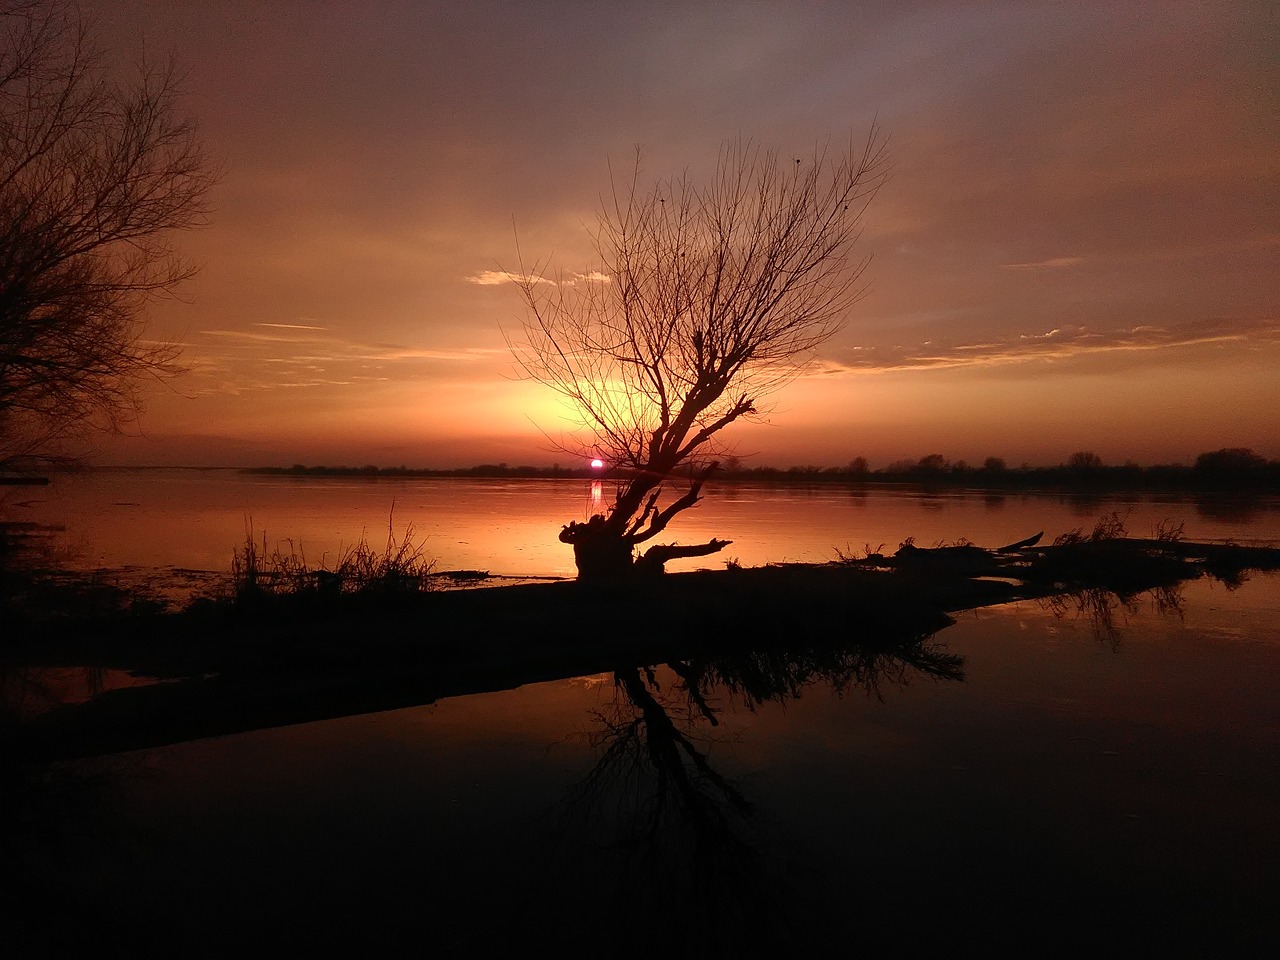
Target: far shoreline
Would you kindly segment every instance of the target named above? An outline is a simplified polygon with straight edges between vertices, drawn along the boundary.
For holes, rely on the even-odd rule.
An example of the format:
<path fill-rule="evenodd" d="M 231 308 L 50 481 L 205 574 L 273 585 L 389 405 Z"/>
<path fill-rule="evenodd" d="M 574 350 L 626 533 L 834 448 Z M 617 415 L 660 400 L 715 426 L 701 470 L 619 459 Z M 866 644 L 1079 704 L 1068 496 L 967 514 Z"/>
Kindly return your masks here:
<path fill-rule="evenodd" d="M 917 487 L 985 492 L 1033 492 L 1037 490 L 1098 493 L 1127 492 L 1243 493 L 1248 494 L 1280 493 L 1280 462 L 1248 469 L 1216 470 L 1176 465 L 1141 467 L 1135 465 L 1075 467 L 966 468 L 865 471 L 812 467 L 721 469 L 708 481 L 712 484 L 757 483 L 787 485 L 835 485 L 859 487 Z M 393 467 L 307 466 L 299 464 L 288 467 L 259 466 L 234 469 L 244 474 L 293 478 L 446 479 L 504 479 L 625 480 L 626 471 L 497 464 L 448 469 Z"/>
<path fill-rule="evenodd" d="M 1169 493 L 1254 496 L 1280 493 L 1280 461 L 1268 461 L 1248 450 L 1231 448 L 1200 455 L 1195 465 L 1169 464 L 1141 466 L 1131 462 L 1113 467 L 1076 453 L 1068 464 L 1008 467 L 995 457 L 979 468 L 960 461 L 952 463 L 935 454 L 913 463 L 904 461 L 871 471 L 860 457 L 847 467 L 793 466 L 787 467 L 723 465 L 707 480 L 710 485 L 757 484 L 788 486 L 837 486 L 872 489 L 895 488 L 964 491 L 982 493 L 1073 493 L 1099 496 L 1116 493 Z M 630 472 L 624 467 L 608 468 L 514 465 L 503 462 L 452 468 L 362 465 L 233 466 L 184 464 L 155 465 L 93 464 L 62 465 L 48 471 L 48 475 L 84 472 L 154 472 L 178 470 L 299 479 L 348 479 L 395 480 L 410 479 L 626 481 Z M 13 483 L 48 482 L 48 477 L 25 474 L 12 478 Z M 685 471 L 671 477 L 677 484 L 687 479 Z"/>

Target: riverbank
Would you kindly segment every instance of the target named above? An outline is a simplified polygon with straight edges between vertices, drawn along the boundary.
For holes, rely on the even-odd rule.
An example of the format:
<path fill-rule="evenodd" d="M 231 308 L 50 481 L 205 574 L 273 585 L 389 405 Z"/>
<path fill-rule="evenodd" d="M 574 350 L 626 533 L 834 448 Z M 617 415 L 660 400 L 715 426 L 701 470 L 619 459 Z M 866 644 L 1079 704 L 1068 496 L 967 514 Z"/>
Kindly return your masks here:
<path fill-rule="evenodd" d="M 1102 941 L 1124 951 L 1178 957 L 1276 955 L 1274 816 L 1280 574 L 1205 573 L 1171 588 L 1121 594 L 1089 590 L 953 612 L 954 624 L 925 637 L 879 632 L 847 615 L 759 618 L 783 594 L 759 588 L 786 565 L 743 578 L 745 605 L 699 634 L 673 623 L 643 655 L 670 659 L 637 667 L 608 654 L 612 629 L 641 634 L 663 611 L 643 600 L 615 610 L 604 626 L 561 612 L 559 637 L 601 640 L 605 670 L 542 683 L 480 656 L 506 642 L 533 655 L 552 646 L 490 632 L 481 603 L 468 630 L 448 636 L 425 595 L 407 605 L 400 630 L 405 708 L 274 727 L 63 763 L 31 763 L 7 769 L 5 919 L 19 953 L 72 954 L 107 937 L 160 957 L 179 942 L 198 955 L 225 955 L 250 942 L 310 951 L 387 952 L 424 935 L 442 957 L 521 950 L 572 923 L 576 943 L 609 943 L 619 929 L 644 931 L 615 952 L 640 957 L 656 937 L 680 954 L 823 955 L 847 941 L 850 904 L 875 923 L 857 937 L 870 949 L 951 949 L 967 939 L 998 955 L 1082 956 Z M 232 686 L 231 675 L 205 678 L 212 703 L 233 690 L 263 702 L 317 694 L 304 627 L 329 621 L 318 615 L 298 619 L 292 659 L 280 648 L 280 670 Z M 280 631 L 304 611 L 287 603 L 220 619 L 209 643 L 244 641 L 238 657 L 253 668 L 255 645 L 271 660 Z M 106 688 L 127 681 L 183 695 L 130 707 L 143 730 L 183 721 L 200 679 L 160 681 L 106 668 L 79 672 Z M 358 614 L 332 624 L 335 649 L 376 660 L 389 619 Z M 952 549 L 903 556 L 925 582 L 981 575 L 979 553 Z M 473 663 L 469 690 L 430 652 L 450 647 Z M 868 560 L 870 583 L 889 584 L 896 556 Z M 1017 551 L 992 561 L 1004 575 L 1027 561 Z M 30 668 L 51 687 L 69 670 Z M 723 579 L 717 577 L 664 577 L 671 586 Z M 1065 564 L 1045 586 L 1072 586 Z M 377 680 L 372 685 L 396 683 L 395 663 Z"/>
<path fill-rule="evenodd" d="M 1194 467 L 1178 464 L 1143 466 L 1131 463 L 1110 466 L 1095 462 L 1033 467 L 1008 467 L 1001 461 L 978 468 L 930 456 L 917 463 L 903 463 L 872 471 L 863 465 L 856 468 L 808 466 L 743 468 L 722 466 L 711 477 L 713 483 L 830 484 L 863 487 L 870 485 L 924 487 L 950 491 L 1067 492 L 1101 493 L 1174 491 L 1184 493 L 1259 494 L 1280 492 L 1280 463 L 1253 456 L 1225 458 L 1220 454 L 1252 451 L 1221 451 L 1203 455 Z M 464 468 L 443 469 L 365 466 L 308 466 L 299 464 L 288 467 L 263 466 L 240 469 L 244 474 L 302 479 L 362 478 L 367 479 L 556 479 L 613 480 L 627 476 L 624 469 L 541 467 L 529 465 L 485 464 Z"/>
<path fill-rule="evenodd" d="M 447 697 L 652 664 L 783 649 L 790 654 L 856 647 L 910 657 L 957 612 L 1020 600 L 1075 596 L 1104 620 L 1114 603 L 1149 590 L 1176 606 L 1178 583 L 1204 577 L 1235 584 L 1254 570 L 1280 570 L 1280 549 L 1117 537 L 1097 531 L 1041 546 L 1037 538 L 994 551 L 967 545 L 921 549 L 908 542 L 892 555 L 877 553 L 827 564 L 798 564 L 679 573 L 634 582 L 600 585 L 563 581 L 460 590 L 327 596 L 317 591 L 197 603 L 178 614 L 131 610 L 109 617 L 68 616 L 32 623 L 3 649 L 8 676 L 62 666 L 108 671 L 125 680 L 116 689 L 32 712 L 25 694 L 13 694 L 5 735 L 9 756 L 45 760 L 117 752 L 248 730 L 423 704 Z"/>

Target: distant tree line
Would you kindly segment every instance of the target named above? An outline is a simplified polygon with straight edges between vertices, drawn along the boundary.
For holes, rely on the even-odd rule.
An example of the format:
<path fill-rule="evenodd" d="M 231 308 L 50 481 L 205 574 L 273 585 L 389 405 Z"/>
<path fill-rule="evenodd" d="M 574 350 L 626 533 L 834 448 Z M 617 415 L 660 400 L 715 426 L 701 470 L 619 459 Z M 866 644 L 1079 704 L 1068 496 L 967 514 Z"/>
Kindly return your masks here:
<path fill-rule="evenodd" d="M 446 469 L 397 467 L 359 466 L 310 466 L 295 464 L 289 467 L 260 467 L 248 468 L 242 472 L 261 475 L 305 477 L 362 477 L 401 478 L 436 477 L 483 478 L 549 478 L 586 479 L 601 476 L 601 471 L 584 468 L 565 469 L 558 464 L 548 467 L 540 467 L 529 465 L 510 466 L 505 463 L 483 464 L 462 468 Z"/>
<path fill-rule="evenodd" d="M 1063 487 L 1081 489 L 1280 490 L 1280 461 L 1269 461 L 1248 448 L 1225 448 L 1200 454 L 1193 465 L 1173 464 L 1142 466 L 1132 462 L 1109 466 L 1093 451 L 1074 451 L 1062 465 L 1035 467 L 1025 464 L 1011 468 L 1004 459 L 992 456 L 975 466 L 964 460 L 951 461 L 936 452 L 916 460 L 903 459 L 873 470 L 865 457 L 858 456 L 844 466 L 744 467 L 737 457 L 725 457 L 716 476 L 722 481 L 785 482 L 904 483 L 962 487 L 995 488 Z M 363 466 L 303 466 L 250 468 L 247 472 L 266 475 L 305 477 L 354 476 L 397 478 L 422 477 L 589 479 L 618 476 L 621 471 L 523 465 L 500 463 L 453 469 Z"/>
<path fill-rule="evenodd" d="M 1192 466 L 1177 464 L 1141 466 L 1133 462 L 1109 466 L 1093 451 L 1076 451 L 1058 466 L 1009 466 L 1002 457 L 988 457 L 978 466 L 963 460 L 951 461 L 940 454 L 931 454 L 917 460 L 903 459 L 873 470 L 865 457 L 857 457 L 844 467 L 793 466 L 784 470 L 768 467 L 744 469 L 732 462 L 721 476 L 746 480 L 834 480 L 848 482 L 909 483 L 974 487 L 1033 487 L 1040 486 L 1119 489 L 1136 488 L 1201 489 L 1280 489 L 1280 461 L 1269 461 L 1248 448 L 1225 448 L 1200 454 Z"/>

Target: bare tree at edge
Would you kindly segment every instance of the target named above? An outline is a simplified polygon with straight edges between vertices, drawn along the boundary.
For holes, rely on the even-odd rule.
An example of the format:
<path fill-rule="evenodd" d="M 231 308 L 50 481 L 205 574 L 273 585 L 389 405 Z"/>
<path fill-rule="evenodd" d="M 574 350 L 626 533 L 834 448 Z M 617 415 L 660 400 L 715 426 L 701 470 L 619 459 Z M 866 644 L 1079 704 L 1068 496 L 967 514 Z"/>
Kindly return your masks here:
<path fill-rule="evenodd" d="M 205 197 L 217 176 L 190 120 L 179 112 L 175 71 L 140 65 L 130 79 L 118 80 L 106 71 L 87 26 L 71 4 L 57 0 L 0 0 L 0 467 L 51 456 L 62 442 L 95 427 L 115 428 L 137 412 L 140 379 L 174 372 L 175 347 L 144 339 L 145 307 L 153 297 L 171 289 L 194 272 L 172 250 L 171 233 L 201 224 L 206 216 Z"/>
<path fill-rule="evenodd" d="M 549 274 L 544 263 L 513 276 L 527 308 L 521 337 L 510 344 L 523 372 L 570 400 L 592 440 L 573 452 L 604 458 L 620 484 L 609 512 L 565 525 L 559 539 L 573 546 L 580 579 L 614 578 L 635 571 L 661 571 L 668 560 L 714 554 L 730 542 L 717 539 L 694 545 L 658 544 L 637 556 L 637 548 L 661 534 L 676 514 L 698 503 L 702 485 L 715 468 L 722 430 L 757 413 L 760 398 L 798 376 L 817 348 L 839 330 L 862 293 L 861 278 L 868 262 L 854 253 L 867 206 L 884 180 L 887 164 L 883 139 L 874 126 L 864 140 L 851 139 L 844 149 L 819 148 L 807 159 L 794 159 L 741 140 L 724 143 L 709 182 L 700 185 L 683 176 L 641 187 L 638 161 L 631 180 L 614 186 L 601 208 L 593 238 L 600 266 L 586 274 Z M 680 472 L 689 483 L 677 496 L 664 498 L 667 485 Z"/>

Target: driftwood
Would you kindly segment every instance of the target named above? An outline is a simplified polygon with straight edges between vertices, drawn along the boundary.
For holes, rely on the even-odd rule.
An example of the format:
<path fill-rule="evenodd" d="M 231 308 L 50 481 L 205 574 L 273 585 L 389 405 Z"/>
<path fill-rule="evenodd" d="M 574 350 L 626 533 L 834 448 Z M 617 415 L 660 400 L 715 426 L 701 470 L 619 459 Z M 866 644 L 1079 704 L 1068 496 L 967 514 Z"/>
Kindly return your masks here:
<path fill-rule="evenodd" d="M 713 539 L 706 543 L 693 545 L 661 544 L 650 547 L 635 563 L 636 569 L 642 573 L 650 572 L 656 574 L 664 573 L 665 563 L 675 559 L 693 558 L 707 556 L 722 550 L 733 541 Z"/>
<path fill-rule="evenodd" d="M 1000 553 L 1005 553 L 1036 546 L 1043 537 L 1043 530 L 1030 537 L 1002 547 L 995 548 L 995 552 Z"/>

